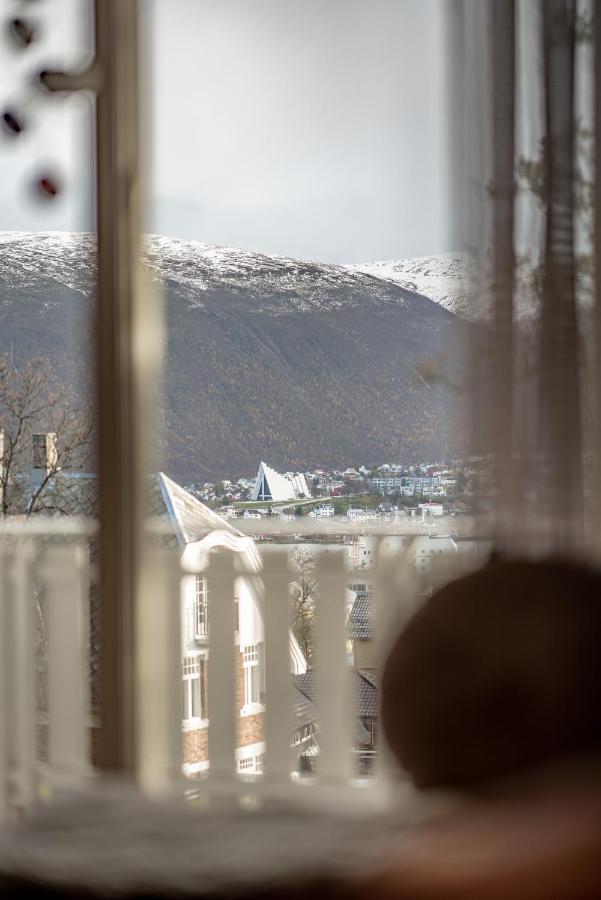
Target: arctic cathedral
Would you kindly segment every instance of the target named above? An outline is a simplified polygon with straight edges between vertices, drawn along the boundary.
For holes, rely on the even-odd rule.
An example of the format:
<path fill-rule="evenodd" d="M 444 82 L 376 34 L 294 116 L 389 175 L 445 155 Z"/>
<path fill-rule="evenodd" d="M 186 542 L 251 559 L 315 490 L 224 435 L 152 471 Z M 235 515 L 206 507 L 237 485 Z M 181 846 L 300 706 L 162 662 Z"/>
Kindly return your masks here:
<path fill-rule="evenodd" d="M 269 501 L 278 502 L 299 499 L 308 499 L 312 497 L 303 474 L 283 475 L 277 472 L 265 463 L 261 462 L 255 482 L 251 497 L 252 501 Z"/>

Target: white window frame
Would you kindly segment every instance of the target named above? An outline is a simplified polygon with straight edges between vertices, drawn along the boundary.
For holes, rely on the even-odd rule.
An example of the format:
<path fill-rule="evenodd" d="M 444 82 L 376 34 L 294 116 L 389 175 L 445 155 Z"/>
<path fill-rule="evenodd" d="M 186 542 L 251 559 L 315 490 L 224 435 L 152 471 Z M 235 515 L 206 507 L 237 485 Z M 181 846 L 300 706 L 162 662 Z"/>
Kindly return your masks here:
<path fill-rule="evenodd" d="M 182 659 L 182 720 L 184 728 L 198 727 L 208 721 L 206 706 L 206 687 L 205 682 L 207 670 L 207 657 L 203 654 L 186 654 Z M 198 715 L 193 715 L 195 703 L 193 693 L 196 689 L 198 691 L 197 702 Z"/>
<path fill-rule="evenodd" d="M 208 610 L 209 596 L 208 584 L 205 574 L 202 572 L 195 575 L 195 589 L 193 609 L 193 635 L 194 639 L 203 639 L 209 636 Z"/>
<path fill-rule="evenodd" d="M 264 752 L 256 754 L 255 753 L 242 756 L 237 760 L 237 769 L 238 773 L 246 775 L 257 774 L 262 774 L 264 767 Z"/>
<path fill-rule="evenodd" d="M 260 711 L 264 708 L 261 699 L 264 690 L 264 676 L 263 643 L 242 646 L 241 650 L 243 658 L 243 680 L 244 702 L 240 715 L 249 715 Z"/>

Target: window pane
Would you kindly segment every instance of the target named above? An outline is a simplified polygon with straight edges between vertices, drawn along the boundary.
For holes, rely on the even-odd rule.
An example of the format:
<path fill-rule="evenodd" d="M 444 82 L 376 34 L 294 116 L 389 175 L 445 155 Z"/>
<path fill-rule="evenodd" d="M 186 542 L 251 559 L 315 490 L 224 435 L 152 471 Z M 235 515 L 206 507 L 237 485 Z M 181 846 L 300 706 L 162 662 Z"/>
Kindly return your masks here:
<path fill-rule="evenodd" d="M 192 700 L 191 701 L 191 713 L 192 717 L 200 717 L 201 713 L 201 696 L 200 691 L 201 685 L 200 680 L 200 676 L 193 678 L 190 683 L 191 687 Z"/>

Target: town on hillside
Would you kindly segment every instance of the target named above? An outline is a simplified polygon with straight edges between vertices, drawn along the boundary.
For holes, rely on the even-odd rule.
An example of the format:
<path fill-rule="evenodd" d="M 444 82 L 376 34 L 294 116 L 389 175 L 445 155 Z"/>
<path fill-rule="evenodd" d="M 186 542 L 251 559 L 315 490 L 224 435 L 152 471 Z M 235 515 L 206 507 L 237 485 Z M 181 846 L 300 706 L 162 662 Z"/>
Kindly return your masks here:
<path fill-rule="evenodd" d="M 482 459 L 474 458 L 467 461 L 423 462 L 409 465 L 390 463 L 327 468 L 320 466 L 300 472 L 278 472 L 262 460 L 255 478 L 244 475 L 214 482 L 194 483 L 185 486 L 189 492 L 225 518 L 260 518 L 277 515 L 287 519 L 300 516 L 314 518 L 345 519 L 358 522 L 441 518 L 469 515 L 474 511 L 475 486 L 482 476 Z"/>

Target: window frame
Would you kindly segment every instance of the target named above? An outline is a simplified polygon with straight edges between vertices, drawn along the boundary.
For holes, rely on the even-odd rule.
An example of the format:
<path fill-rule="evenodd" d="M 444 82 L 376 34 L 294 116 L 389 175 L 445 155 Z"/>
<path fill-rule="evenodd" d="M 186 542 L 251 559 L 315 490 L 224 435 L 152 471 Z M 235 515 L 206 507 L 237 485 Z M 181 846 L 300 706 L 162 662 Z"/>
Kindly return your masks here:
<path fill-rule="evenodd" d="M 207 665 L 208 659 L 206 654 L 198 653 L 185 653 L 182 658 L 182 723 L 184 729 L 197 728 L 202 725 L 208 723 L 207 694 Z M 198 682 L 198 695 L 197 699 L 199 715 L 193 715 L 194 709 L 194 682 Z"/>
<path fill-rule="evenodd" d="M 264 693 L 264 654 L 262 642 L 241 646 L 243 677 L 243 705 L 241 711 L 242 716 L 262 711 L 264 707 L 263 701 Z"/>
<path fill-rule="evenodd" d="M 192 616 L 193 632 L 192 636 L 194 640 L 206 640 L 209 636 L 209 590 L 207 578 L 204 572 L 195 574 L 193 610 Z"/>

